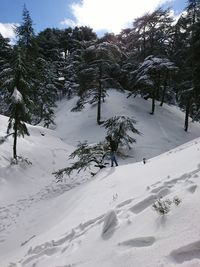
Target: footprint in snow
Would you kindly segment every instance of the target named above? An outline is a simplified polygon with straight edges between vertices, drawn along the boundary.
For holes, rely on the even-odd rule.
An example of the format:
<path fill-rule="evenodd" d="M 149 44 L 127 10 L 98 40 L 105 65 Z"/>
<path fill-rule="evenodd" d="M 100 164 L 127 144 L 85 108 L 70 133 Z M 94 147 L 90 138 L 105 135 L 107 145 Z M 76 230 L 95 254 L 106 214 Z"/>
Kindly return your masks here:
<path fill-rule="evenodd" d="M 152 205 L 155 201 L 158 198 L 163 197 L 171 193 L 171 189 L 170 191 L 169 186 L 163 186 L 156 188 L 152 189 L 151 193 L 153 193 L 147 197 L 134 205 L 129 210 L 134 213 L 137 214 L 141 212 Z"/>
<path fill-rule="evenodd" d="M 169 186 L 161 186 L 156 188 L 155 188 L 151 190 L 151 193 L 158 193 L 158 198 L 160 196 L 164 196 L 170 193 L 171 192 L 169 188 L 171 187 Z"/>
<path fill-rule="evenodd" d="M 116 208 L 120 208 L 125 206 L 131 203 L 134 199 L 133 197 L 132 199 L 128 199 L 128 200 L 122 202 L 116 206 Z"/>
<path fill-rule="evenodd" d="M 187 191 L 193 194 L 193 192 L 194 194 L 197 188 L 197 185 L 195 184 L 190 186 L 187 188 Z"/>
<path fill-rule="evenodd" d="M 137 247 L 145 247 L 152 246 L 155 242 L 156 241 L 155 237 L 151 236 L 145 236 L 147 237 L 142 237 L 130 239 L 119 243 L 117 244 L 120 246 Z"/>
<path fill-rule="evenodd" d="M 142 200 L 130 208 L 129 210 L 134 213 L 137 214 L 141 212 L 153 204 L 156 198 L 156 195 L 151 195 L 146 198 Z"/>
<path fill-rule="evenodd" d="M 196 241 L 198 242 L 191 243 L 185 246 L 183 246 L 177 249 L 172 251 L 169 256 L 178 264 L 183 263 L 187 261 L 192 261 L 194 259 L 200 259 L 200 241 Z"/>

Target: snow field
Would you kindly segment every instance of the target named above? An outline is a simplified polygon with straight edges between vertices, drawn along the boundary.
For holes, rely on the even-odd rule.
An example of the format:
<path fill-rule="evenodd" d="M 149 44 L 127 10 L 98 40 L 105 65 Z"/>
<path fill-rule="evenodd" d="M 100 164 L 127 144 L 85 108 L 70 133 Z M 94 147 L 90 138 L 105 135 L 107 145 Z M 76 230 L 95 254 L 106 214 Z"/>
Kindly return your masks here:
<path fill-rule="evenodd" d="M 87 140 L 91 143 L 103 140 L 105 135 L 105 130 L 96 125 L 94 107 L 87 106 L 82 112 L 75 113 L 69 112 L 75 103 L 74 98 L 68 102 L 62 101 L 58 106 L 56 118 L 57 126 L 54 131 L 37 126 L 28 126 L 31 136 L 19 140 L 18 153 L 32 162 L 30 165 L 24 162 L 17 165 L 9 165 L 12 154 L 12 140 L 11 136 L 1 147 L 0 160 L 0 267 L 67 267 L 71 266 L 90 267 L 179 267 L 200 267 L 200 229 L 199 225 L 200 213 L 199 207 L 200 165 L 200 137 L 200 126 L 196 123 L 191 123 L 189 134 L 183 131 L 183 114 L 175 108 L 165 105 L 162 109 L 157 105 L 155 116 L 149 115 L 151 102 L 140 99 L 126 99 L 122 93 L 110 90 L 103 111 L 103 118 L 108 118 L 115 115 L 133 116 L 138 122 L 136 126 L 144 135 L 136 136 L 137 142 L 129 152 L 129 158 L 119 160 L 121 166 L 114 168 L 107 167 L 91 178 L 88 172 L 66 179 L 61 183 L 56 183 L 52 172 L 69 164 L 68 156 L 74 149 L 78 141 Z M 174 195 L 180 197 L 182 201 L 178 207 L 172 206 L 169 214 L 162 216 L 158 214 L 152 209 L 152 205 L 158 197 L 173 199 Z M 7 117 L 0 116 L 1 123 L 0 136 L 5 136 L 7 124 Z M 147 163 L 143 164 L 142 159 L 145 155 Z"/>

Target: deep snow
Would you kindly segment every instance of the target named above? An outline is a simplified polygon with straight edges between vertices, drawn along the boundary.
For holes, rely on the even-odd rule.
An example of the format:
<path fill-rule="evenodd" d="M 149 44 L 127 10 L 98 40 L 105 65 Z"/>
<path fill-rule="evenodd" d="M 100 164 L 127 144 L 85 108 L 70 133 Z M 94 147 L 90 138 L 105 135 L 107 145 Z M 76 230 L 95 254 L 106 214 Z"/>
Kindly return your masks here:
<path fill-rule="evenodd" d="M 116 115 L 123 115 L 132 117 L 138 122 L 135 126 L 142 134 L 141 136 L 135 135 L 137 143 L 133 145 L 132 151 L 127 151 L 127 152 L 131 158 L 126 160 L 127 164 L 129 161 L 130 163 L 140 161 L 144 158 L 151 158 L 171 149 L 184 143 L 200 136 L 199 124 L 190 122 L 188 132 L 183 131 L 184 119 L 184 113 L 180 111 L 177 107 L 164 104 L 164 107 L 160 107 L 158 103 L 155 112 L 153 116 L 149 114 L 151 110 L 151 100 L 145 100 L 139 97 L 135 98 L 134 97 L 126 98 L 127 95 L 113 90 L 108 91 L 109 96 L 103 104 L 102 102 L 102 121 Z M 77 99 L 72 99 L 66 104 L 65 100 L 61 101 L 57 110 L 57 115 L 55 121 L 57 125 L 56 130 L 57 133 L 64 142 L 73 146 L 77 145 L 79 141 L 87 140 L 91 143 L 102 141 L 105 137 L 105 131 L 103 127 L 99 127 L 96 122 L 96 106 L 86 105 L 82 112 L 71 112 L 71 110 L 75 105 Z"/>
<path fill-rule="evenodd" d="M 119 160 L 121 166 L 114 168 L 107 167 L 92 178 L 87 174 L 64 179 L 64 183 L 56 183 L 52 172 L 67 165 L 67 158 L 79 141 L 97 142 L 104 139 L 105 133 L 104 129 L 96 125 L 96 107 L 87 106 L 82 112 L 72 113 L 71 109 L 75 104 L 75 99 L 68 101 L 63 100 L 58 105 L 56 116 L 56 127 L 54 131 L 37 126 L 28 126 L 31 136 L 24 139 L 19 139 L 18 153 L 31 161 L 31 166 L 24 161 L 18 165 L 9 165 L 12 154 L 12 137 L 0 146 L 0 267 L 7 267 L 67 267 L 71 266 L 90 267 L 143 267 L 200 266 L 200 213 L 199 206 L 200 196 L 199 192 L 200 180 L 200 137 L 200 126 L 196 123 L 190 123 L 190 129 L 188 133 L 183 132 L 184 114 L 175 107 L 171 107 L 166 105 L 162 108 L 157 105 L 155 116 L 149 114 L 151 103 L 140 98 L 127 99 L 124 94 L 110 90 L 109 97 L 104 104 L 102 118 L 106 119 L 114 115 L 125 115 L 132 116 L 138 121 L 137 127 L 144 135 L 136 136 L 137 142 L 132 150 L 126 152 L 131 156 L 123 160 Z M 183 200 L 178 207 L 172 206 L 170 213 L 163 216 L 156 213 L 152 208 L 152 204 L 157 197 L 172 198 L 177 195 Z M 6 135 L 7 117 L 0 116 L 1 129 L 0 136 Z M 148 159 L 145 165 L 141 161 L 144 156 Z"/>

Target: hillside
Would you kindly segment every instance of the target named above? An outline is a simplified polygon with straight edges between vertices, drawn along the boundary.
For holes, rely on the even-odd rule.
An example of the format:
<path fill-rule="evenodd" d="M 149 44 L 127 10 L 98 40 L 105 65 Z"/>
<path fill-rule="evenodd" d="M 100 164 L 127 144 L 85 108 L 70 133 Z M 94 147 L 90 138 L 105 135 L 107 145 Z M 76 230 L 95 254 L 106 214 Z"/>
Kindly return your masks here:
<path fill-rule="evenodd" d="M 151 158 L 171 149 L 184 143 L 194 139 L 200 136 L 200 124 L 190 122 L 188 132 L 183 131 L 184 119 L 184 113 L 174 106 L 165 105 L 161 107 L 157 104 L 155 113 L 153 116 L 149 114 L 151 110 L 151 100 L 145 100 L 139 97 L 131 97 L 127 99 L 126 94 L 113 90 L 109 90 L 108 94 L 109 96 L 102 105 L 102 121 L 116 115 L 123 115 L 132 117 L 137 121 L 136 128 L 143 134 L 140 136 L 135 136 L 137 143 L 133 145 L 133 149 L 127 152 L 131 157 L 131 159 L 127 159 L 126 162 L 134 162 L 141 161 L 144 157 Z M 56 132 L 61 139 L 68 144 L 75 146 L 81 141 L 87 140 L 91 143 L 102 141 L 105 137 L 105 129 L 96 125 L 96 106 L 87 105 L 81 112 L 71 112 L 71 110 L 75 105 L 77 99 L 73 99 L 66 103 L 64 99 L 59 105 L 56 114 Z"/>
<path fill-rule="evenodd" d="M 10 161 L 12 149 L 12 138 L 0 146 L 0 257 L 0 267 L 67 267 L 71 266 L 90 267 L 137 267 L 200 266 L 200 250 L 199 227 L 200 212 L 198 206 L 199 201 L 200 171 L 200 137 L 200 126 L 196 123 L 190 123 L 190 130 L 187 134 L 183 130 L 183 114 L 174 107 L 166 106 L 157 108 L 155 116 L 149 115 L 150 103 L 140 98 L 128 99 L 122 94 L 111 90 L 104 106 L 103 118 L 106 119 L 117 114 L 132 116 L 138 121 L 137 127 L 144 135 L 137 137 L 137 142 L 132 150 L 128 151 L 130 157 L 124 160 L 120 159 L 120 166 L 116 168 L 107 168 L 102 170 L 91 179 L 86 173 L 86 177 L 74 176 L 70 179 L 66 178 L 63 183 L 56 183 L 52 173 L 59 168 L 66 166 L 68 156 L 73 150 L 78 141 L 87 140 L 92 143 L 103 140 L 105 134 L 104 129 L 96 125 L 94 107 L 87 106 L 82 112 L 73 113 L 69 112 L 75 103 L 74 98 L 68 102 L 63 100 L 58 106 L 56 114 L 56 127 L 53 131 L 37 126 L 29 126 L 31 136 L 19 140 L 18 153 L 33 163 L 22 162 L 18 165 L 10 165 Z M 156 198 L 163 196 L 172 199 L 177 195 L 182 201 L 178 207 L 172 206 L 169 214 L 162 216 L 158 214 L 152 209 L 152 205 Z M 7 122 L 7 117 L 0 116 L 1 125 L 0 136 L 5 134 Z M 110 210 L 110 217 L 106 220 L 109 229 L 102 235 L 102 231 L 106 215 Z M 149 159 L 145 165 L 140 161 L 144 156 Z"/>

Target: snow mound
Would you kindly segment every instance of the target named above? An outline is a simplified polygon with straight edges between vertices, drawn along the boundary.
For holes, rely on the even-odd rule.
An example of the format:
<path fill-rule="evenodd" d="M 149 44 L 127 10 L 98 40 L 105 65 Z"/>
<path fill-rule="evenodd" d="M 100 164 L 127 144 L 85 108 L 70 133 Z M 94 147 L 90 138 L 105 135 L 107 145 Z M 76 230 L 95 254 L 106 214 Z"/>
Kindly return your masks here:
<path fill-rule="evenodd" d="M 108 212 L 105 216 L 102 232 L 102 234 L 103 236 L 113 231 L 116 226 L 117 226 L 118 222 L 117 215 L 115 211 L 113 210 L 112 210 Z"/>

